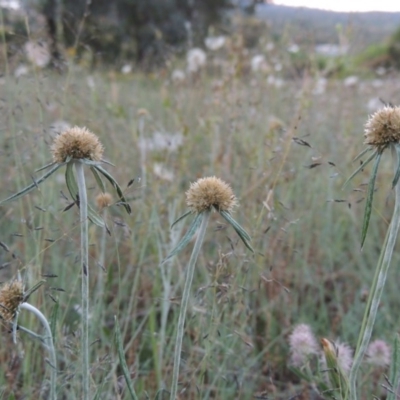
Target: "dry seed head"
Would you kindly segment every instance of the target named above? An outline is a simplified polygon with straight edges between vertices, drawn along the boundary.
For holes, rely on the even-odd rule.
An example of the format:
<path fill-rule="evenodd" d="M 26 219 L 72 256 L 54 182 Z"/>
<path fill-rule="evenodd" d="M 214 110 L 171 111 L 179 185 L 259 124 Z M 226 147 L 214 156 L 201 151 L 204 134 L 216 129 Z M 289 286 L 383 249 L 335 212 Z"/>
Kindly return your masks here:
<path fill-rule="evenodd" d="M 386 106 L 376 112 L 371 116 L 369 118 L 365 125 L 365 131 L 364 135 L 365 139 L 365 144 L 374 146 L 381 148 L 391 143 L 400 143 L 400 106 L 392 107 Z"/>
<path fill-rule="evenodd" d="M 384 367 L 389 365 L 391 360 L 391 348 L 384 340 L 378 339 L 370 343 L 367 349 L 366 353 L 367 357 L 367 362 L 373 365 L 377 366 Z"/>
<path fill-rule="evenodd" d="M 102 159 L 103 151 L 103 147 L 97 136 L 84 127 L 84 128 L 75 126 L 75 127 L 66 130 L 56 137 L 51 148 L 53 155 L 53 160 L 58 163 L 65 162 L 68 157 L 75 159 L 88 159 L 94 161 L 99 161 Z"/>
<path fill-rule="evenodd" d="M 187 206 L 192 209 L 193 212 L 199 213 L 213 208 L 218 211 L 226 211 L 231 212 L 234 207 L 238 205 L 238 202 L 230 186 L 219 178 L 213 177 L 209 177 L 205 178 L 202 178 L 191 184 L 189 189 L 186 193 L 186 198 Z"/>
<path fill-rule="evenodd" d="M 113 199 L 111 194 L 107 192 L 103 193 L 101 193 L 97 195 L 95 200 L 98 208 L 101 212 L 104 208 L 106 208 L 112 205 L 113 203 Z"/>
<path fill-rule="evenodd" d="M 6 283 L 1 287 L 0 292 L 0 314 L 1 318 L 8 322 L 12 321 L 17 311 L 19 306 L 23 303 L 24 297 L 24 287 L 22 282 L 18 280 L 14 280 L 14 281 Z"/>

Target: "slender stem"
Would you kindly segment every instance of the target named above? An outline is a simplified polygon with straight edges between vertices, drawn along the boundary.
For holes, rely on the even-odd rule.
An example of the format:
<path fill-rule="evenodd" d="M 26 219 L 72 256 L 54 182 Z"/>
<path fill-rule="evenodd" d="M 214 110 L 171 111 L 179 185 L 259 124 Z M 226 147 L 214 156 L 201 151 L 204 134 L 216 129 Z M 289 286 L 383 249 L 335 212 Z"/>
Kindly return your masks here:
<path fill-rule="evenodd" d="M 82 331 L 82 342 L 81 346 L 82 358 L 82 380 L 83 400 L 89 400 L 90 396 L 89 379 L 90 374 L 89 361 L 89 327 L 88 323 L 89 307 L 89 279 L 88 256 L 88 225 L 87 202 L 87 196 L 84 172 L 84 164 L 78 161 L 75 164 L 77 176 L 77 181 L 79 192 L 80 215 L 81 229 L 81 255 L 82 277 L 82 301 L 81 305 Z"/>
<path fill-rule="evenodd" d="M 357 374 L 363 358 L 369 344 L 380 302 L 392 256 L 400 225 L 400 184 L 395 185 L 395 205 L 392 218 L 384 244 L 382 248 L 376 271 L 372 285 L 366 308 L 362 325 L 359 336 L 358 343 L 349 377 L 349 392 L 347 398 L 351 400 L 357 400 L 357 390 L 356 386 Z"/>
<path fill-rule="evenodd" d="M 191 256 L 187 267 L 185 284 L 181 304 L 178 322 L 176 341 L 174 356 L 174 364 L 170 400 L 176 400 L 178 387 L 179 370 L 181 358 L 181 352 L 183 339 L 186 314 L 195 267 L 196 262 L 204 239 L 210 215 L 210 211 L 205 211 L 202 220 Z"/>
<path fill-rule="evenodd" d="M 54 346 L 53 342 L 52 333 L 50 326 L 45 316 L 36 308 L 30 304 L 25 302 L 20 305 L 20 309 L 24 309 L 34 314 L 40 321 L 44 327 L 46 331 L 46 335 L 43 341 L 46 343 L 48 350 L 50 354 L 50 364 L 51 362 L 50 369 L 50 400 L 56 400 L 56 390 L 57 370 L 57 366 L 56 355 Z"/>

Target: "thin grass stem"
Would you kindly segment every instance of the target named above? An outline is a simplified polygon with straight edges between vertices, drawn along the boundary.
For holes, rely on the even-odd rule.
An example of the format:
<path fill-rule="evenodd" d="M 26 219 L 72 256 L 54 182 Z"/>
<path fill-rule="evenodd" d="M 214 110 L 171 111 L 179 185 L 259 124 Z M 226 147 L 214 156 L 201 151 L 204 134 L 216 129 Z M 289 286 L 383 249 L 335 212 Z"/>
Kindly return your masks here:
<path fill-rule="evenodd" d="M 205 235 L 210 215 L 210 211 L 203 212 L 202 221 L 198 231 L 198 234 L 196 240 L 187 268 L 186 277 L 178 321 L 176 341 L 174 355 L 174 362 L 172 384 L 171 389 L 170 400 L 176 400 L 178 387 L 179 370 L 180 366 L 182 345 L 183 339 L 186 314 L 188 304 L 190 295 L 190 291 L 193 279 L 196 262 L 200 252 Z"/>
<path fill-rule="evenodd" d="M 88 208 L 86 186 L 84 172 L 84 164 L 78 161 L 74 163 L 77 175 L 77 181 L 79 193 L 80 216 L 81 236 L 81 255 L 82 277 L 82 297 L 81 302 L 82 334 L 81 342 L 82 364 L 82 400 L 89 400 L 90 396 L 89 379 L 90 374 L 89 361 L 89 326 L 88 322 L 89 310 L 89 279 L 88 256 Z"/>

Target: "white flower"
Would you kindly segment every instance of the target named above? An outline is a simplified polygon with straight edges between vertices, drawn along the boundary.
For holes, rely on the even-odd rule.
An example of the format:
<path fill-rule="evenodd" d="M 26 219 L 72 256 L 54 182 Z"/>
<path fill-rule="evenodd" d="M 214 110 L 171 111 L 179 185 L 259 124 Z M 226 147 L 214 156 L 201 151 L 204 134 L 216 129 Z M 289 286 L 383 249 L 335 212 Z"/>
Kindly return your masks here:
<path fill-rule="evenodd" d="M 171 76 L 171 80 L 175 83 L 179 83 L 183 82 L 186 78 L 185 72 L 179 69 L 175 69 L 172 73 Z"/>
<path fill-rule="evenodd" d="M 180 133 L 155 132 L 152 137 L 148 137 L 140 138 L 138 145 L 142 152 L 167 150 L 172 152 L 177 150 L 183 143 L 183 135 Z"/>
<path fill-rule="evenodd" d="M 172 182 L 174 179 L 174 174 L 171 170 L 167 169 L 165 165 L 162 163 L 154 163 L 153 167 L 153 171 L 156 176 L 162 180 L 169 181 L 167 182 Z"/>
<path fill-rule="evenodd" d="M 359 78 L 356 76 L 350 76 L 343 80 L 343 82 L 345 87 L 356 87 L 359 82 Z"/>
<path fill-rule="evenodd" d="M 268 84 L 277 88 L 281 88 L 284 84 L 284 83 L 283 79 L 276 77 L 272 75 L 269 75 L 267 79 L 267 84 Z"/>
<path fill-rule="evenodd" d="M 125 74 L 130 74 L 132 71 L 132 65 L 130 64 L 125 64 L 121 69 L 121 73 L 127 75 Z"/>
<path fill-rule="evenodd" d="M 292 44 L 288 46 L 287 51 L 290 53 L 294 53 L 292 54 L 298 53 L 300 49 L 298 45 L 296 44 Z"/>
<path fill-rule="evenodd" d="M 314 354 L 318 354 L 319 348 L 317 341 L 311 329 L 311 327 L 305 324 L 300 324 L 295 327 L 289 337 L 290 353 L 290 364 L 296 367 L 300 367 L 305 364 L 309 356 Z"/>
<path fill-rule="evenodd" d="M 348 46 L 327 43 L 325 44 L 320 44 L 315 46 L 315 52 L 318 54 L 328 57 L 336 57 L 344 55 L 348 52 Z"/>
<path fill-rule="evenodd" d="M 267 65 L 266 60 L 264 55 L 259 54 L 254 56 L 253 56 L 251 60 L 251 68 L 252 72 L 264 71 L 267 69 Z"/>
<path fill-rule="evenodd" d="M 224 46 L 226 41 L 225 37 L 223 36 L 215 36 L 213 37 L 207 37 L 205 40 L 205 46 L 210 50 L 214 51 L 218 50 Z"/>
<path fill-rule="evenodd" d="M 31 41 L 26 42 L 24 47 L 26 55 L 29 61 L 36 66 L 40 68 L 44 68 L 50 63 L 51 57 L 49 49 L 47 43 L 43 42 L 39 43 Z"/>
<path fill-rule="evenodd" d="M 188 51 L 187 56 L 187 68 L 189 72 L 194 73 L 198 72 L 198 71 L 206 65 L 207 57 L 206 53 L 201 49 L 199 48 L 193 48 Z"/>
<path fill-rule="evenodd" d="M 14 75 L 17 79 L 18 78 L 22 76 L 27 75 L 29 71 L 29 69 L 25 64 L 21 64 L 15 69 L 14 74 Z"/>
<path fill-rule="evenodd" d="M 377 339 L 370 343 L 368 347 L 366 353 L 367 357 L 367 362 L 373 365 L 378 366 L 384 367 L 389 365 L 391 360 L 391 350 L 388 344 L 383 340 Z"/>

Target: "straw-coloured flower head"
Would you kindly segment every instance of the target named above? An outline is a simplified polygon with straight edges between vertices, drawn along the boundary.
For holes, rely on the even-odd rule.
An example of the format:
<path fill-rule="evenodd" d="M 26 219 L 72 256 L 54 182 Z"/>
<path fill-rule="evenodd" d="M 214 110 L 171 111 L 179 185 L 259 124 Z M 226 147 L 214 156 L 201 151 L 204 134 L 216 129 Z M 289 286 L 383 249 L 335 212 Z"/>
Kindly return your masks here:
<path fill-rule="evenodd" d="M 379 148 L 383 148 L 391 143 L 400 143 L 400 106 L 392 107 L 386 106 L 374 113 L 368 120 L 365 125 L 365 144 L 375 146 Z"/>
<path fill-rule="evenodd" d="M 96 196 L 96 204 L 99 210 L 101 211 L 105 208 L 110 207 L 113 203 L 113 199 L 111 194 L 107 192 L 103 193 L 101 193 Z"/>
<path fill-rule="evenodd" d="M 295 327 L 289 337 L 290 352 L 291 352 L 290 360 L 290 364 L 296 367 L 300 367 L 304 365 L 310 355 L 317 354 L 319 350 L 319 346 L 315 337 L 309 325 L 304 324 L 300 324 Z"/>
<path fill-rule="evenodd" d="M 367 358 L 368 363 L 380 367 L 384 367 L 389 365 L 391 360 L 391 350 L 389 345 L 383 340 L 377 339 L 369 344 L 368 348 L 366 352 Z"/>
<path fill-rule="evenodd" d="M 230 186 L 219 178 L 213 177 L 208 177 L 206 178 L 202 178 L 191 184 L 190 188 L 186 193 L 186 199 L 188 207 L 194 212 L 199 213 L 213 208 L 218 211 L 226 211 L 231 212 L 234 207 L 238 205 L 238 202 Z"/>
<path fill-rule="evenodd" d="M 75 126 L 75 127 L 66 130 L 56 137 L 51 148 L 53 155 L 53 160 L 58 163 L 63 163 L 70 157 L 73 159 L 88 159 L 92 161 L 99 161 L 102 159 L 103 151 L 103 147 L 98 138 L 98 137 L 87 129 Z"/>
<path fill-rule="evenodd" d="M 0 292 L 0 315 L 2 319 L 8 322 L 12 321 L 20 305 L 24 299 L 24 287 L 22 281 L 17 280 L 10 282 L 6 283 L 1 287 Z"/>

